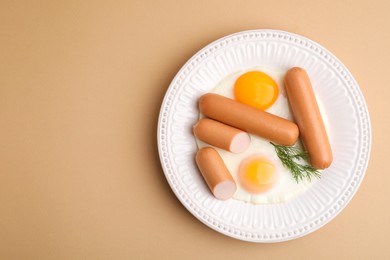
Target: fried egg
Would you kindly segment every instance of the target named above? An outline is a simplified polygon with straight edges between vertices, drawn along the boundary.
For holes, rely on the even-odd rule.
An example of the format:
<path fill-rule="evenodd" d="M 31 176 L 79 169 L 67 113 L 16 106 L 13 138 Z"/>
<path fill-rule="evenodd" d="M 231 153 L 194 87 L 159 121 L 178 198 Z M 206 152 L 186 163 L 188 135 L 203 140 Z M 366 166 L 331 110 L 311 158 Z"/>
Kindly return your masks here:
<path fill-rule="evenodd" d="M 233 177 L 237 185 L 237 189 L 232 198 L 249 203 L 260 204 L 280 203 L 285 202 L 306 191 L 317 180 L 308 181 L 304 180 L 297 183 L 288 169 L 284 167 L 277 156 L 273 146 L 269 140 L 250 134 L 251 141 L 249 146 L 243 153 L 236 154 L 214 147 L 219 153 Z M 283 79 L 285 72 L 276 68 L 264 67 L 258 67 L 241 71 L 229 75 L 217 84 L 217 85 L 211 92 L 227 97 L 263 110 L 289 120 L 293 122 L 293 117 L 290 111 L 288 102 L 284 88 Z M 209 145 L 197 139 L 198 149 Z M 299 140 L 296 145 L 301 146 Z"/>

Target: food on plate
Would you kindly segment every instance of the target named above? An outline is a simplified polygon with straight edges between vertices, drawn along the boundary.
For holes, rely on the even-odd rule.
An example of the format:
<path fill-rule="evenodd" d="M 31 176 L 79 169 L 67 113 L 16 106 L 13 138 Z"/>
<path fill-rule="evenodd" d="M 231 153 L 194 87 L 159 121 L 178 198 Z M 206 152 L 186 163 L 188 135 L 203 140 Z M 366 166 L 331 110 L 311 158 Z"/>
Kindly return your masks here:
<path fill-rule="evenodd" d="M 196 162 L 201 173 L 209 188 L 213 194 L 216 198 L 222 200 L 226 200 L 232 197 L 236 190 L 236 184 L 234 180 L 221 157 L 215 149 L 210 147 L 205 147 L 200 149 L 199 149 L 196 155 Z"/>
<path fill-rule="evenodd" d="M 233 195 L 233 199 L 255 204 L 263 204 L 280 203 L 285 202 L 304 192 L 312 186 L 317 181 L 317 177 L 310 180 L 306 178 L 300 179 L 298 183 L 289 169 L 284 166 L 276 151 L 275 145 L 285 148 L 291 147 L 269 142 L 270 140 L 249 132 L 250 140 L 249 147 L 240 153 L 235 154 L 226 150 L 211 145 L 218 153 L 222 159 L 236 184 L 236 190 Z M 220 119 L 220 115 L 231 119 L 231 114 L 236 117 L 241 118 L 246 118 L 251 121 L 251 118 L 248 119 L 248 113 L 242 110 L 234 111 L 235 106 L 229 108 L 230 103 L 239 104 L 239 110 L 243 106 L 251 111 L 256 110 L 262 114 L 266 113 L 278 118 L 282 118 L 286 121 L 291 123 L 293 118 L 286 95 L 283 82 L 285 71 L 273 68 L 265 67 L 258 67 L 253 69 L 244 71 L 240 71 L 229 75 L 218 83 L 211 91 L 200 99 L 206 98 L 206 110 L 200 103 L 200 119 L 208 116 L 212 118 L 213 114 L 209 111 L 217 112 L 217 118 L 212 119 L 224 124 L 231 125 L 227 122 Z M 278 88 L 278 95 L 275 102 L 264 111 L 235 101 L 234 90 L 237 80 L 240 76 L 251 71 L 261 71 L 273 79 Z M 196 138 L 196 142 L 199 149 L 206 147 L 210 147 L 210 145 Z M 297 151 L 302 148 L 299 138 L 294 146 Z M 305 167 L 310 167 L 303 161 L 299 159 L 299 163 Z M 257 121 L 257 112 L 252 120 Z M 298 135 L 298 128 L 293 122 L 297 131 L 296 135 Z M 215 102 L 214 96 L 219 99 Z M 225 99 L 229 104 L 225 105 Z M 245 122 L 250 125 L 252 122 Z M 218 100 L 223 99 L 222 103 Z M 276 131 L 280 130 L 279 126 Z"/>
<path fill-rule="evenodd" d="M 216 147 L 229 151 L 233 153 L 238 153 L 242 152 L 247 149 L 250 143 L 250 139 L 249 135 L 245 132 L 236 128 L 227 125 L 211 119 L 203 118 L 196 123 L 193 128 L 194 135 L 200 140 Z"/>
<path fill-rule="evenodd" d="M 305 70 L 303 68 L 295 67 L 288 70 L 285 77 L 285 88 L 294 118 L 299 127 L 301 138 L 304 148 L 308 151 L 311 165 L 315 168 L 322 169 L 329 167 L 332 162 L 333 158 L 330 144 L 325 127 L 316 99 L 309 77 Z"/>
<path fill-rule="evenodd" d="M 281 117 L 275 115 L 255 108 L 226 97 L 212 93 L 208 93 L 199 98 L 199 109 L 202 114 L 213 119 L 243 130 L 249 133 L 260 136 L 278 144 L 287 145 L 292 145 L 297 141 L 299 133 L 297 125 L 294 123 Z"/>
<path fill-rule="evenodd" d="M 270 76 L 263 72 L 259 71 L 250 71 L 241 75 L 236 81 L 234 87 L 234 95 L 237 101 L 251 106 L 263 110 L 265 110 L 274 104 L 278 97 L 279 91 L 277 84 Z"/>

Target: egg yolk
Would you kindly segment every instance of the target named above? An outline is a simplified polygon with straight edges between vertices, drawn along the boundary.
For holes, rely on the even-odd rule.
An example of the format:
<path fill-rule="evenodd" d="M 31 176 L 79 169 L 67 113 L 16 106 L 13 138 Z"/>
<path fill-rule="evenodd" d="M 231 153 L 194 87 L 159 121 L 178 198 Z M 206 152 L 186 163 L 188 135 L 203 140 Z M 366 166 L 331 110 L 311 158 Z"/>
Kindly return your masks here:
<path fill-rule="evenodd" d="M 279 91 L 276 83 L 271 77 L 264 73 L 259 71 L 250 71 L 240 76 L 236 81 L 234 87 L 234 93 L 235 97 L 238 101 L 262 110 L 265 110 L 274 104 L 277 99 Z"/>
<path fill-rule="evenodd" d="M 268 191 L 273 187 L 277 180 L 277 173 L 274 165 L 269 161 L 264 158 L 258 157 L 251 157 L 243 161 L 240 165 L 238 177 L 240 185 L 249 192 L 256 194 Z"/>

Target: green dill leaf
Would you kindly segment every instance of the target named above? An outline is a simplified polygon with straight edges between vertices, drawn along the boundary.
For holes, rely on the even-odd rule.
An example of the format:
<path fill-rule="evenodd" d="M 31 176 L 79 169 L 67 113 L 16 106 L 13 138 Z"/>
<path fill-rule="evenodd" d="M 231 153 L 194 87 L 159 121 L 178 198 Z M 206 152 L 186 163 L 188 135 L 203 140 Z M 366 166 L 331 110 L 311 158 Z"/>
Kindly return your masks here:
<path fill-rule="evenodd" d="M 297 183 L 305 178 L 311 181 L 312 177 L 319 178 L 321 177 L 320 172 L 312 166 L 307 163 L 309 156 L 307 152 L 297 148 L 299 147 L 278 145 L 270 142 L 274 147 L 277 155 L 281 161 L 284 167 L 285 167 L 291 172 L 293 177 Z M 302 161 L 307 162 L 301 165 Z"/>

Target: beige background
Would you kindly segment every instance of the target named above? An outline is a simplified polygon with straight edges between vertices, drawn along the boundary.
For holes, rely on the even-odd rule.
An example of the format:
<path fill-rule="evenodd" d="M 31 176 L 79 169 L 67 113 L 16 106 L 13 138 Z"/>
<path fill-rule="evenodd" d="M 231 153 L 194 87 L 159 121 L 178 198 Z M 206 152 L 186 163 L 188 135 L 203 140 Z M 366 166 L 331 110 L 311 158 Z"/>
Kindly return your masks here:
<path fill-rule="evenodd" d="M 0 0 L 0 259 L 390 259 L 390 174 L 388 168 L 390 109 L 389 95 L 390 19 L 388 1 L 293 1 L 289 0 L 269 1 L 178 1 L 10 1 Z M 341 59 L 358 81 L 369 107 L 373 132 L 371 160 L 364 180 L 355 197 L 340 215 L 320 230 L 297 240 L 274 244 L 254 244 L 231 239 L 208 228 L 186 211 L 169 188 L 160 166 L 156 144 L 156 131 L 159 108 L 166 89 L 179 68 L 197 51 L 210 42 L 230 33 L 255 28 L 282 29 L 303 35 L 320 43 Z"/>

